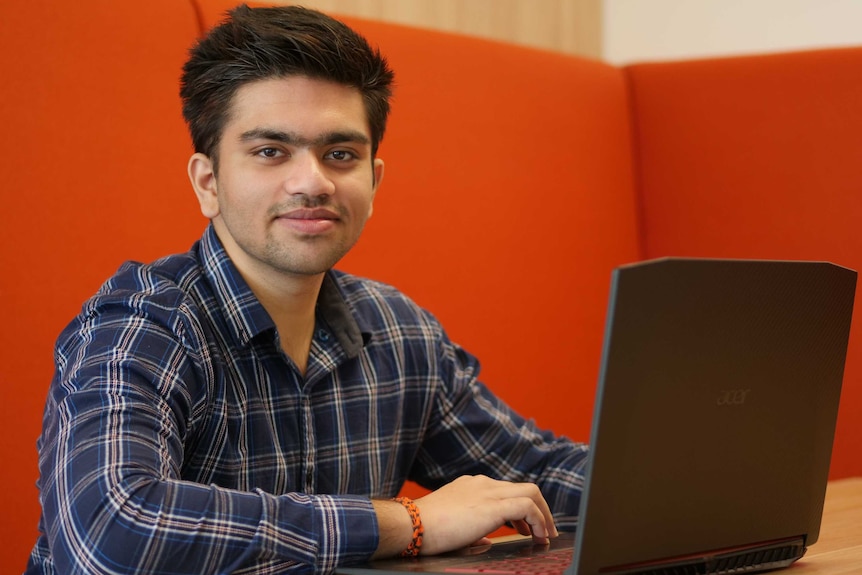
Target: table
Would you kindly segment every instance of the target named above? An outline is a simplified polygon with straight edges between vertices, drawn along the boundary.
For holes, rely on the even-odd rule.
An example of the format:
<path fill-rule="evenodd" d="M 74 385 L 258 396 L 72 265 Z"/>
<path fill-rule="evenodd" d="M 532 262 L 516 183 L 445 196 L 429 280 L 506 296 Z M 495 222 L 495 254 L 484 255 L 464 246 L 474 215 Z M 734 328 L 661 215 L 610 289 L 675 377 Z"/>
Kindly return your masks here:
<path fill-rule="evenodd" d="M 819 540 L 808 549 L 806 555 L 788 568 L 774 571 L 775 575 L 862 575 L 862 477 L 829 481 L 827 488 Z M 495 542 L 524 537 L 519 535 L 496 537 Z"/>
<path fill-rule="evenodd" d="M 805 556 L 789 568 L 778 572 L 790 575 L 845 575 L 862 573 L 862 477 L 831 481 L 828 485 L 819 540 L 809 548 Z"/>

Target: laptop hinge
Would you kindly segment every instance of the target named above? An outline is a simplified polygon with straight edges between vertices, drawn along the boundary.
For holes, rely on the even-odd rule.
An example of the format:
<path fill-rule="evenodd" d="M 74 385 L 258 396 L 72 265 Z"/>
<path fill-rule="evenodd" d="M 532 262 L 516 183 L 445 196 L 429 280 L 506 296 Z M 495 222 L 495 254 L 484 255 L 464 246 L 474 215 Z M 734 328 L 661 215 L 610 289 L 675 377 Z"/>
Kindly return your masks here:
<path fill-rule="evenodd" d="M 768 542 L 718 550 L 696 555 L 661 559 L 644 563 L 615 566 L 600 569 L 600 573 L 616 575 L 725 575 L 747 573 L 783 568 L 788 566 L 803 556 L 806 550 L 804 535 Z"/>

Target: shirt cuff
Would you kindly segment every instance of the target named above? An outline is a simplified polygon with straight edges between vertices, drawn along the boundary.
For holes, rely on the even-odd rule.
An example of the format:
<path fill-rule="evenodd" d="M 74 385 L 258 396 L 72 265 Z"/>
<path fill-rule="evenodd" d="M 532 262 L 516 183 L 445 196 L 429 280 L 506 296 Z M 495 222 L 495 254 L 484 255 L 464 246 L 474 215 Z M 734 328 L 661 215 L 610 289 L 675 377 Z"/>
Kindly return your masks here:
<path fill-rule="evenodd" d="M 290 493 L 269 499 L 274 505 L 268 514 L 271 520 L 263 523 L 270 523 L 270 529 L 264 528 L 264 532 L 269 531 L 273 536 L 265 547 L 269 547 L 274 556 L 314 566 L 315 572 L 329 572 L 343 564 L 367 561 L 376 550 L 379 543 L 379 532 L 376 513 L 370 499 L 356 496 L 309 495 L 297 493 Z"/>

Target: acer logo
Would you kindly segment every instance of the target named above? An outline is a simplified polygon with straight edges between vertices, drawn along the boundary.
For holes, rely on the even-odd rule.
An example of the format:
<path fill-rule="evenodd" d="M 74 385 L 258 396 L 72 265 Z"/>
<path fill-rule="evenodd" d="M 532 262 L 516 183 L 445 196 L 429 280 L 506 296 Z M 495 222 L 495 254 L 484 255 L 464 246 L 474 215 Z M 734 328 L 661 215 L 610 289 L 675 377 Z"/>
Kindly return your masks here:
<path fill-rule="evenodd" d="M 733 389 L 731 390 L 722 390 L 719 395 L 716 402 L 718 406 L 740 405 L 744 404 L 751 389 Z"/>

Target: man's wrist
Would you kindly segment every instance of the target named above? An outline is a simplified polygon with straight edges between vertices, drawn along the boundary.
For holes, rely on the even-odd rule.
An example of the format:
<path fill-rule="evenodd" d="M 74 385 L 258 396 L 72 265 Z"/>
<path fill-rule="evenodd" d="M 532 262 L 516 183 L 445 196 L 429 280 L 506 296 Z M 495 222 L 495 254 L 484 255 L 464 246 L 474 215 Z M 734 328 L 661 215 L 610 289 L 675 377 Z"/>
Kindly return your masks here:
<path fill-rule="evenodd" d="M 379 537 L 378 547 L 372 558 L 387 558 L 397 556 L 409 546 L 413 539 L 413 523 L 410 515 L 401 503 L 391 500 L 373 500 L 372 502 L 377 518 Z"/>
<path fill-rule="evenodd" d="M 393 500 L 402 505 L 405 509 L 410 517 L 412 526 L 411 541 L 401 553 L 401 557 L 417 557 L 421 551 L 423 540 L 424 530 L 419 509 L 415 502 L 411 499 L 407 497 L 398 497 Z"/>

